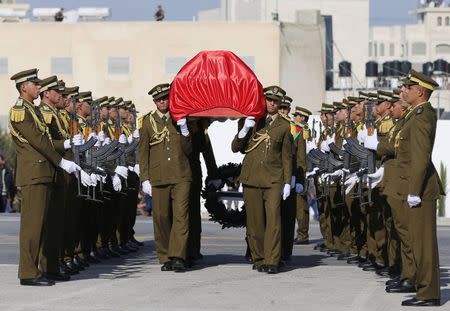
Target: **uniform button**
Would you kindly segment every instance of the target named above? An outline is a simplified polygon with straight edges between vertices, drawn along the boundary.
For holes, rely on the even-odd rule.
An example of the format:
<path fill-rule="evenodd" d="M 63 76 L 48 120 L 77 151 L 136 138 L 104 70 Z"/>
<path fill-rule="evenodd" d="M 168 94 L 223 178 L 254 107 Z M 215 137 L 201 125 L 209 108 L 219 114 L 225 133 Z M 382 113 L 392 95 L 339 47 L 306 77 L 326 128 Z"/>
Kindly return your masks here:
<path fill-rule="evenodd" d="M 168 158 L 168 162 L 169 161 L 172 159 Z"/>

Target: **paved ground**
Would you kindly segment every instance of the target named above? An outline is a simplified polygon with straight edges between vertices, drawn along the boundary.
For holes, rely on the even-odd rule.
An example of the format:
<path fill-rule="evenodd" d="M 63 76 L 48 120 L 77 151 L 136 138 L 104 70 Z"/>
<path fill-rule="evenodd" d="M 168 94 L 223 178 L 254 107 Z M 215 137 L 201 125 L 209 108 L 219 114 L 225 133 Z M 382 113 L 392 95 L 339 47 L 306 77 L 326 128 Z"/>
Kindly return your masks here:
<path fill-rule="evenodd" d="M 128 310 L 332 310 L 401 310 L 400 303 L 408 295 L 398 294 L 385 294 L 384 289 L 384 280 L 369 272 L 364 272 L 357 268 L 338 261 L 314 250 L 312 246 L 296 246 L 293 260 L 284 272 L 276 275 L 263 274 L 251 270 L 251 266 L 244 261 L 245 246 L 243 242 L 244 230 L 240 229 L 221 230 L 219 225 L 207 221 L 203 222 L 203 253 L 206 257 L 195 270 L 184 273 L 161 272 L 155 256 L 151 218 L 139 218 L 136 228 L 138 238 L 146 241 L 146 246 L 137 253 L 125 259 L 105 261 L 74 277 L 72 281 L 47 288 L 29 288 L 19 286 L 17 278 L 18 238 L 19 220 L 17 215 L 1 215 L 0 223 L 0 310 Z M 442 226 L 438 227 L 441 261 L 442 305 L 438 310 L 450 310 L 450 227 Z M 320 236 L 317 224 L 311 226 L 311 238 L 315 243 Z"/>

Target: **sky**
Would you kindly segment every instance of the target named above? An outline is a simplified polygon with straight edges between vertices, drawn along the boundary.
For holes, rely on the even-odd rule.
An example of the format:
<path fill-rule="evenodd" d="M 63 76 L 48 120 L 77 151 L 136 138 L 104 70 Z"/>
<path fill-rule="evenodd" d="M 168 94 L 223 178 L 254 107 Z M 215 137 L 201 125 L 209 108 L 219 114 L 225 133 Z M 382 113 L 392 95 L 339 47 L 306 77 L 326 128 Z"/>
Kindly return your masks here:
<path fill-rule="evenodd" d="M 215 8 L 220 6 L 220 0 L 126 0 L 128 1 L 120 0 L 17 0 L 17 2 L 26 3 L 30 3 L 32 8 L 37 7 L 63 7 L 67 10 L 82 7 L 107 7 L 111 8 L 112 14 L 111 20 L 121 21 L 126 20 L 146 20 L 153 19 L 153 15 L 158 4 L 161 4 L 166 14 L 166 20 L 172 21 L 177 20 L 192 20 L 199 10 Z M 415 23 L 415 17 L 408 15 L 408 11 L 412 10 L 417 4 L 419 0 L 370 0 L 370 25 L 389 25 L 411 23 Z"/>

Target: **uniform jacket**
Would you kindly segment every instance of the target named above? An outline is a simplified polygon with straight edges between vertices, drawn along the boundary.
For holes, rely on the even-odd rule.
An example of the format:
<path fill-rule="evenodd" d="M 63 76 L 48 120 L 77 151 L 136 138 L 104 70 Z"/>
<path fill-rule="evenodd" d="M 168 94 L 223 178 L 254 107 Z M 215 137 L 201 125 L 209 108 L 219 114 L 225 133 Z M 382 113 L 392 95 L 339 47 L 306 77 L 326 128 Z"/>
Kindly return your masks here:
<path fill-rule="evenodd" d="M 156 111 L 154 113 L 146 115 L 143 119 L 142 126 L 140 130 L 139 155 L 140 167 L 140 178 L 142 181 L 149 180 L 152 186 L 157 186 L 173 184 L 192 180 L 192 176 L 189 159 L 192 152 L 191 135 L 184 137 L 180 132 L 179 128 L 170 116 L 166 122 L 166 126 Z"/>
<path fill-rule="evenodd" d="M 392 143 L 380 143 L 376 151 L 385 154 L 395 154 L 395 159 L 394 176 L 398 176 L 391 184 L 393 188 L 388 191 L 398 199 L 403 200 L 407 199 L 408 194 L 419 196 L 423 200 L 436 200 L 443 193 L 438 174 L 432 162 L 432 152 L 435 138 L 437 119 L 436 114 L 430 103 L 426 102 L 411 109 L 405 117 L 404 122 Z"/>
<path fill-rule="evenodd" d="M 290 122 L 279 114 L 271 124 L 266 124 L 265 118 L 260 119 L 252 130 L 245 137 L 241 139 L 236 135 L 232 143 L 232 151 L 245 153 L 240 176 L 239 179 L 243 184 L 251 186 L 268 188 L 276 184 L 290 184 L 292 175 L 292 150 L 293 146 L 292 141 L 293 139 L 290 130 Z M 270 138 L 257 144 L 257 140 L 262 137 L 270 137 Z M 243 119 L 240 126 L 243 127 Z"/>
<path fill-rule="evenodd" d="M 43 120 L 39 118 L 37 113 L 38 109 L 33 106 L 33 104 L 19 97 L 16 105 L 11 108 L 10 113 L 9 127 L 16 147 L 17 158 L 16 173 L 16 186 L 24 186 L 43 183 L 51 183 L 54 179 L 55 169 L 60 163 L 62 156 L 56 151 L 47 128 Z"/>

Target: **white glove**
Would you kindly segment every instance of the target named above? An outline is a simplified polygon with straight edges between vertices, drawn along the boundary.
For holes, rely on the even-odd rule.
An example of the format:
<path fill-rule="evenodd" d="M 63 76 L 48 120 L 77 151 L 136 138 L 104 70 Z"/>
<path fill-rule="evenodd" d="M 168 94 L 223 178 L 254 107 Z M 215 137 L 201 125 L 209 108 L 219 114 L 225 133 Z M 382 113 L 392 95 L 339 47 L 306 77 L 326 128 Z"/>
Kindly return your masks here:
<path fill-rule="evenodd" d="M 111 143 L 111 139 L 108 137 L 106 137 L 103 143 L 103 145 L 107 145 Z"/>
<path fill-rule="evenodd" d="M 81 133 L 77 134 L 76 133 L 72 139 L 72 143 L 76 146 L 79 146 L 83 144 L 83 137 Z"/>
<path fill-rule="evenodd" d="M 92 132 L 88 135 L 87 141 L 88 141 L 92 138 L 96 138 L 96 133 Z"/>
<path fill-rule="evenodd" d="M 106 176 L 99 175 L 99 176 L 101 180 L 100 181 L 104 184 L 106 184 Z"/>
<path fill-rule="evenodd" d="M 306 141 L 306 154 L 307 154 L 312 150 L 316 148 L 317 148 L 316 143 L 313 141 Z"/>
<path fill-rule="evenodd" d="M 150 196 L 152 196 L 152 187 L 149 181 L 150 180 L 145 180 L 142 184 L 142 191 Z"/>
<path fill-rule="evenodd" d="M 71 174 L 77 171 L 82 169 L 76 164 L 72 161 L 64 160 L 66 159 L 61 159 L 61 161 L 58 166 L 68 173 L 69 174 Z"/>
<path fill-rule="evenodd" d="M 217 189 L 219 189 L 222 184 L 222 180 L 220 179 L 212 179 L 214 180 L 209 180 L 208 182 L 208 186 L 211 185 L 212 185 Z"/>
<path fill-rule="evenodd" d="M 81 183 L 86 187 L 93 186 L 92 182 L 91 177 L 89 174 L 82 170 L 80 171 Z M 78 174 L 75 175 L 78 177 Z"/>
<path fill-rule="evenodd" d="M 91 181 L 91 185 L 95 187 L 97 184 L 99 178 L 98 177 L 96 174 L 92 173 L 90 176 Z"/>
<path fill-rule="evenodd" d="M 118 175 L 116 174 L 115 174 L 112 179 L 113 187 L 113 188 L 116 192 L 120 192 L 122 190 L 122 186 L 121 181 Z"/>
<path fill-rule="evenodd" d="M 346 195 L 350 193 L 350 192 L 354 187 L 359 180 L 358 176 L 355 175 L 357 174 L 353 174 L 344 182 L 345 188 L 345 193 Z"/>
<path fill-rule="evenodd" d="M 134 170 L 134 166 L 128 166 L 128 171 L 129 171 L 133 172 Z"/>
<path fill-rule="evenodd" d="M 383 178 L 384 174 L 384 166 L 380 166 L 382 167 L 378 168 L 376 172 L 372 174 L 368 174 L 367 176 L 371 179 L 371 184 L 372 188 L 374 188 L 380 183 Z"/>
<path fill-rule="evenodd" d="M 365 140 L 368 135 L 367 129 L 366 129 L 365 125 L 364 125 L 362 130 L 358 132 L 357 137 L 357 138 L 359 142 L 359 143 L 363 144 Z"/>
<path fill-rule="evenodd" d="M 378 131 L 374 130 L 374 134 L 371 136 L 367 136 L 365 139 L 364 143 L 364 147 L 371 150 L 375 150 L 376 151 L 378 143 L 379 143 L 377 136 L 377 132 Z"/>
<path fill-rule="evenodd" d="M 328 139 L 324 141 L 322 141 L 320 148 L 321 151 L 325 153 L 328 152 L 330 152 L 330 149 L 327 142 Z"/>
<path fill-rule="evenodd" d="M 122 177 L 126 179 L 128 176 L 128 168 L 124 166 L 117 166 L 115 170 L 115 173 Z"/>
<path fill-rule="evenodd" d="M 243 128 L 239 131 L 238 136 L 239 139 L 242 139 L 247 135 L 251 128 L 253 128 L 256 124 L 255 118 L 253 117 L 247 117 L 245 120 Z"/>
<path fill-rule="evenodd" d="M 137 139 L 137 138 L 141 137 L 139 135 L 139 130 L 137 129 L 135 129 L 132 135 L 132 137 Z"/>
<path fill-rule="evenodd" d="M 316 167 L 316 168 L 313 169 L 313 171 L 309 172 L 306 173 L 306 178 L 308 178 L 315 175 L 316 173 L 316 172 L 320 169 Z"/>
<path fill-rule="evenodd" d="M 122 133 L 119 137 L 119 143 L 122 144 L 126 144 L 127 140 L 127 137 L 123 134 Z"/>
<path fill-rule="evenodd" d="M 134 167 L 134 171 L 139 177 L 140 173 L 140 168 L 139 164 L 135 164 Z"/>
<path fill-rule="evenodd" d="M 98 141 L 103 142 L 105 141 L 106 137 L 105 133 L 103 132 L 105 131 L 100 131 L 97 135 L 97 137 Z"/>
<path fill-rule="evenodd" d="M 297 193 L 303 193 L 304 189 L 303 185 L 299 183 L 297 183 L 295 187 L 296 194 Z"/>
<path fill-rule="evenodd" d="M 291 178 L 291 185 L 290 183 L 291 189 L 294 189 L 296 185 L 296 178 L 297 177 L 293 176 Z"/>
<path fill-rule="evenodd" d="M 131 135 L 130 134 L 127 138 L 128 143 L 131 144 L 133 141 L 133 136 Z"/>
<path fill-rule="evenodd" d="M 327 145 L 328 145 L 335 142 L 335 134 L 333 134 L 332 137 L 327 136 L 326 141 Z"/>
<path fill-rule="evenodd" d="M 334 172 L 329 175 L 335 177 L 339 177 L 343 176 L 343 171 L 344 170 L 341 169 L 337 170 Z"/>
<path fill-rule="evenodd" d="M 187 125 L 187 121 L 186 118 L 183 118 L 179 120 L 178 119 L 177 124 L 180 128 L 181 134 L 185 137 L 189 136 L 189 130 Z"/>
<path fill-rule="evenodd" d="M 286 200 L 289 196 L 291 191 L 291 187 L 290 184 L 285 184 L 283 188 L 282 193 L 283 200 Z"/>
<path fill-rule="evenodd" d="M 421 203 L 421 198 L 418 196 L 413 195 L 409 194 L 408 193 L 407 200 L 408 204 L 410 208 L 413 208 L 417 206 Z"/>
<path fill-rule="evenodd" d="M 64 149 L 67 150 L 71 148 L 71 139 L 68 139 L 64 140 Z"/>

